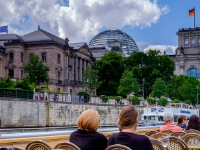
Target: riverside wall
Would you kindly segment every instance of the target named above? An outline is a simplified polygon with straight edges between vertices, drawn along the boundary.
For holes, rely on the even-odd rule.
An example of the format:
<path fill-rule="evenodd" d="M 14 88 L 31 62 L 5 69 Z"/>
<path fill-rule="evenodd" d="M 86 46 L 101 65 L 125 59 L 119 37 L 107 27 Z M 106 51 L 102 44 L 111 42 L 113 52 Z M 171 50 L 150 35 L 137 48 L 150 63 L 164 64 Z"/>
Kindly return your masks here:
<path fill-rule="evenodd" d="M 90 109 L 94 109 L 98 111 L 100 115 L 100 125 L 116 125 L 119 114 L 121 110 L 124 106 L 122 105 L 115 105 L 99 104 L 77 103 L 65 103 L 59 102 L 31 101 L 25 101 L 13 99 L 5 100 L 1 100 L 0 98 L 0 115 L 1 127 L 23 127 L 50 126 L 66 126 L 77 125 L 77 121 L 80 114 L 85 110 Z"/>

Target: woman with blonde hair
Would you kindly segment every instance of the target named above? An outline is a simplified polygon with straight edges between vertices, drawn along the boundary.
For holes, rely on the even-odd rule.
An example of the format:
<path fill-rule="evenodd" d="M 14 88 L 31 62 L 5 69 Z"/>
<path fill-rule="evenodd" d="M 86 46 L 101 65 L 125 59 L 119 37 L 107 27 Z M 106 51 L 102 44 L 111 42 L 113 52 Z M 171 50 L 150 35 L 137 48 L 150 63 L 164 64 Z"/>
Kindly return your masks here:
<path fill-rule="evenodd" d="M 118 123 L 120 132 L 117 134 L 112 134 L 109 138 L 108 142 L 108 146 L 116 144 L 119 144 L 124 145 L 134 150 L 154 150 L 153 146 L 152 146 L 151 142 L 147 136 L 143 135 L 136 134 L 133 132 L 135 132 L 139 121 L 138 120 L 138 109 L 131 105 L 123 108 L 119 116 Z"/>
<path fill-rule="evenodd" d="M 78 120 L 78 127 L 79 129 L 71 134 L 70 137 L 69 141 L 73 143 L 78 146 L 81 150 L 105 150 L 107 146 L 107 138 L 103 135 L 97 132 L 98 127 L 99 125 L 100 117 L 97 111 L 90 109 L 83 111 Z"/>

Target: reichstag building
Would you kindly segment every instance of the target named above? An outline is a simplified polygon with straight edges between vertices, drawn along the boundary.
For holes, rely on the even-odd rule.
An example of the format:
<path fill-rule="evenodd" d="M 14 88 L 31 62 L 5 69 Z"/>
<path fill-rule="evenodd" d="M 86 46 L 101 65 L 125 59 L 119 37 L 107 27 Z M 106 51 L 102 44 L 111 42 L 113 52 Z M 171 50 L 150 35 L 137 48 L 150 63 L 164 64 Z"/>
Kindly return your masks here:
<path fill-rule="evenodd" d="M 135 42 L 129 35 L 122 31 L 118 29 L 110 29 L 102 32 L 93 37 L 89 43 L 89 48 L 91 49 L 91 53 L 92 51 L 94 57 L 98 60 L 106 53 L 113 49 L 118 49 L 115 47 L 119 47 L 119 51 L 123 51 L 122 52 L 124 56 L 128 56 L 133 52 L 138 52 L 139 50 L 137 45 Z"/>
<path fill-rule="evenodd" d="M 176 54 L 174 55 L 170 55 L 170 56 L 173 60 L 175 63 L 175 69 L 174 74 L 178 75 L 183 74 L 183 75 L 192 76 L 197 78 L 200 79 L 199 73 L 200 67 L 200 28 L 198 27 L 194 28 L 182 28 L 176 33 L 178 36 L 178 47 L 176 50 Z"/>

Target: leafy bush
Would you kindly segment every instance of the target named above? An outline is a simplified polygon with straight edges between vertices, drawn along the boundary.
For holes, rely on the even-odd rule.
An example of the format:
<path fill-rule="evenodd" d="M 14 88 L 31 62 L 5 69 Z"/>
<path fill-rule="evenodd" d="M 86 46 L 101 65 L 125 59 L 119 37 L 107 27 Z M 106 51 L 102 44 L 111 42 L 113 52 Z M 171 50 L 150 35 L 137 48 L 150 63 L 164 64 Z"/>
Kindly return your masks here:
<path fill-rule="evenodd" d="M 141 99 L 136 96 L 134 96 L 130 98 L 130 101 L 132 101 L 132 105 L 139 105 L 141 100 Z"/>
<path fill-rule="evenodd" d="M 181 103 L 181 101 L 179 99 L 175 99 L 170 102 L 172 103 Z"/>
<path fill-rule="evenodd" d="M 116 98 L 115 96 L 115 100 L 119 103 L 121 98 L 122 97 L 117 96 Z"/>
<path fill-rule="evenodd" d="M 76 95 L 84 96 L 84 102 L 87 102 L 85 103 L 89 102 L 90 98 L 90 96 L 87 92 L 83 91 L 81 92 L 80 92 Z"/>
<path fill-rule="evenodd" d="M 102 102 L 106 103 L 108 100 L 109 99 L 108 96 L 103 95 L 99 97 L 102 99 Z"/>
<path fill-rule="evenodd" d="M 192 104 L 192 101 L 190 100 L 185 100 L 185 103 L 188 104 Z"/>
<path fill-rule="evenodd" d="M 147 100 L 149 104 L 156 104 L 156 100 L 150 97 L 145 99 Z"/>
<path fill-rule="evenodd" d="M 15 82 L 13 81 L 9 78 L 3 78 L 5 79 L 1 79 L 0 82 L 0 88 L 14 88 L 15 86 Z"/>
<path fill-rule="evenodd" d="M 166 106 L 168 103 L 168 102 L 167 98 L 161 98 L 158 100 L 158 104 L 162 106 Z"/>

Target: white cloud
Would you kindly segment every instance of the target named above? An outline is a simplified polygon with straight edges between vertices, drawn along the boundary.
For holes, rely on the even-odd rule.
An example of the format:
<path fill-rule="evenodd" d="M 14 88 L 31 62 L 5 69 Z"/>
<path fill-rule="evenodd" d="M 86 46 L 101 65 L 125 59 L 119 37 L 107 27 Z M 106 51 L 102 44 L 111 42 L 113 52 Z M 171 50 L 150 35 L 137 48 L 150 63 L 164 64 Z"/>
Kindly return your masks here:
<path fill-rule="evenodd" d="M 175 54 L 175 49 L 176 51 L 177 46 L 169 45 L 150 45 L 147 43 L 145 44 L 147 45 L 142 48 L 144 49 L 140 49 L 141 47 L 141 45 L 137 47 L 140 47 L 138 48 L 143 51 L 147 51 L 151 49 L 152 50 L 160 50 L 162 54 L 163 54 L 165 50 L 166 54 Z M 143 44 L 144 45 L 145 45 L 144 41 Z"/>
<path fill-rule="evenodd" d="M 63 38 L 68 37 L 71 43 L 72 42 L 86 41 L 90 38 L 97 34 L 102 27 L 109 28 L 121 28 L 127 25 L 133 27 L 138 26 L 142 28 L 150 26 L 158 21 L 161 15 L 169 12 L 168 6 L 164 6 L 162 7 L 158 6 L 156 1 L 146 0 L 69 0 L 69 7 L 63 6 L 66 2 L 63 0 L 21 0 L 8 0 L 1 3 L 0 8 L 0 25 L 9 25 L 9 33 L 25 34 L 34 30 L 36 30 L 38 23 L 43 29 L 55 34 Z"/>

